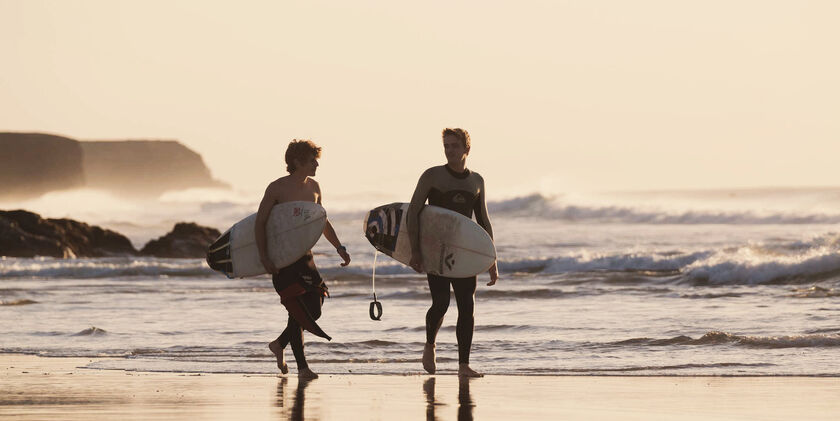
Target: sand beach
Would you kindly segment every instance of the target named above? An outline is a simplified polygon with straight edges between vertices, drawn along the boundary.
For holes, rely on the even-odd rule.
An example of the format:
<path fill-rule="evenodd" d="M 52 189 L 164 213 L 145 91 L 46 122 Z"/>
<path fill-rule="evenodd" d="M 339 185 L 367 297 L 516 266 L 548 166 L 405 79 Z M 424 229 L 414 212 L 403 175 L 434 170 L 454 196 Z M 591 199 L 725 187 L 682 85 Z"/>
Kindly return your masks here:
<path fill-rule="evenodd" d="M 221 420 L 232 419 L 393 420 L 397 419 L 458 420 L 556 419 L 670 420 L 835 420 L 840 412 L 840 381 L 835 378 L 803 377 L 643 377 L 621 376 L 492 376 L 464 381 L 453 375 L 323 375 L 312 381 L 299 381 L 296 376 L 137 372 L 84 369 L 92 360 L 88 358 L 46 358 L 28 355 L 6 354 L 0 356 L 0 418 L 26 420 L 60 419 L 65 420 L 121 419 L 126 420 Z"/>

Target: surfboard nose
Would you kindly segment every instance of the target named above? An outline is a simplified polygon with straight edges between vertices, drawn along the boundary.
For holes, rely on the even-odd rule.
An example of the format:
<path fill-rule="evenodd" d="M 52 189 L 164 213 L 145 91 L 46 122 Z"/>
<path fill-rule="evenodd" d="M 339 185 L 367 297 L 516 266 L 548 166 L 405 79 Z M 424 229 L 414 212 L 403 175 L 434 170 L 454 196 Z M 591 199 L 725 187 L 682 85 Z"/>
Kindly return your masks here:
<path fill-rule="evenodd" d="M 403 207 L 408 205 L 401 203 L 393 203 L 375 208 L 370 211 L 365 219 L 364 233 L 369 242 L 379 251 L 390 255 L 394 251 L 396 244 L 396 240 L 400 227 L 403 216 Z"/>
<path fill-rule="evenodd" d="M 364 219 L 363 232 L 365 236 L 372 245 L 377 246 L 376 237 L 381 231 L 381 218 L 379 218 L 378 208 L 369 212 Z"/>

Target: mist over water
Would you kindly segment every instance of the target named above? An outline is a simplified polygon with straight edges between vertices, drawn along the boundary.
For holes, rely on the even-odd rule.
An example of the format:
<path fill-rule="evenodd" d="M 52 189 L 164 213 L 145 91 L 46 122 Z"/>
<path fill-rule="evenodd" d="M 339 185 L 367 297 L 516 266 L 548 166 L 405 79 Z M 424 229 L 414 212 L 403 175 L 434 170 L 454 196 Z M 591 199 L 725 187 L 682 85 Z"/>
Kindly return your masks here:
<path fill-rule="evenodd" d="M 840 189 L 758 190 L 575 194 L 537 193 L 489 202 L 503 279 L 495 287 L 486 287 L 487 275 L 480 276 L 476 296 L 476 329 L 471 362 L 488 373 L 539 374 L 719 375 L 840 375 Z M 286 315 L 268 277 L 229 280 L 207 268 L 202 259 L 125 258 L 91 259 L 0 259 L 0 319 L 15 321 L 0 324 L 1 351 L 57 355 L 116 356 L 95 367 L 143 370 L 272 373 L 276 370 L 266 344 L 285 327 Z M 361 223 L 365 210 L 402 198 L 372 195 L 330 196 L 324 207 L 353 258 L 352 266 L 342 269 L 333 249 L 323 238 L 314 249 L 317 264 L 332 292 L 319 323 L 335 339 L 330 343 L 307 335 L 308 361 L 317 372 L 354 373 L 416 373 L 425 336 L 424 316 L 430 302 L 425 278 L 385 256 L 378 256 L 376 289 L 386 311 L 380 323 L 367 318 L 373 250 L 362 235 Z M 92 191 L 56 193 L 16 206 L 50 217 L 69 217 L 121 231 L 137 245 L 168 232 L 176 221 L 193 221 L 222 230 L 256 210 L 261 192 L 192 190 L 170 193 L 152 202 L 128 202 Z M 444 372 L 454 372 L 457 365 L 454 328 L 457 310 L 453 299 L 438 338 L 438 363 Z"/>

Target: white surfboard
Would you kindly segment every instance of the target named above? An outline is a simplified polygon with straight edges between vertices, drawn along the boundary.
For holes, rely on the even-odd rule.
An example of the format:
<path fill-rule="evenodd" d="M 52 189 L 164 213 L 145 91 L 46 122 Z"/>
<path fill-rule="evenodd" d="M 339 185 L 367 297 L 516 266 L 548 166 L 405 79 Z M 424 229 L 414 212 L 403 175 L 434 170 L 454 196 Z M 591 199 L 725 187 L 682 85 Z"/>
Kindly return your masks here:
<path fill-rule="evenodd" d="M 276 204 L 271 210 L 266 226 L 267 254 L 278 269 L 287 266 L 300 258 L 315 245 L 324 230 L 326 219 L 326 211 L 318 203 L 299 201 Z M 252 214 L 233 225 L 229 230 L 224 233 L 208 248 L 207 261 L 210 267 L 223 273 L 229 277 L 245 277 L 265 274 L 266 272 L 260 260 L 255 237 L 256 214 Z"/>
<path fill-rule="evenodd" d="M 492 266 L 496 259 L 496 253 L 493 241 L 487 232 L 474 221 L 457 212 L 435 206 L 425 205 L 419 216 L 420 243 L 424 266 L 426 273 L 455 278 L 471 277 L 486 271 Z M 376 249 L 407 265 L 412 257 L 409 236 L 405 222 L 408 211 L 409 203 L 393 203 L 378 207 L 370 211 L 364 221 L 364 230 L 366 237 Z"/>

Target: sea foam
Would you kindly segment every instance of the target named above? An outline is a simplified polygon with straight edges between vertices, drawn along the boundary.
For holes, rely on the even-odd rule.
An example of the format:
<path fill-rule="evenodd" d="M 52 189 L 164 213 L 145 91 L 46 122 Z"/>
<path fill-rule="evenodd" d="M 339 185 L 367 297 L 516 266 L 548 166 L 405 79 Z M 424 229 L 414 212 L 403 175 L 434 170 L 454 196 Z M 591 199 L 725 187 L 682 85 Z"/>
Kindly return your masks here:
<path fill-rule="evenodd" d="M 58 259 L 41 257 L 32 259 L 22 258 L 5 258 L 0 261 L 0 278 L 63 278 L 76 279 L 111 278 L 137 276 L 154 277 L 192 277 L 212 275 L 216 273 L 207 266 L 203 259 L 167 259 L 139 257 L 123 258 Z"/>

